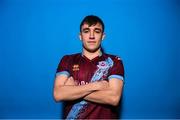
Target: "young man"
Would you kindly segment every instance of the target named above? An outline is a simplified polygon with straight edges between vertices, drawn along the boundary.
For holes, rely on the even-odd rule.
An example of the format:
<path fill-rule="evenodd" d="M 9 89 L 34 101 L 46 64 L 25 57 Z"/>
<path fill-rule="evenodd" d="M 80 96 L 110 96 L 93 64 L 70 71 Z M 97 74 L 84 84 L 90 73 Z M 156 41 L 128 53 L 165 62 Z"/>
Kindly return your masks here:
<path fill-rule="evenodd" d="M 81 23 L 80 28 L 80 33 L 79 37 L 82 42 L 83 49 L 81 53 L 69 55 L 64 56 L 60 62 L 56 73 L 56 77 L 54 85 L 54 97 L 56 101 L 65 101 L 65 108 L 64 110 L 66 119 L 116 119 L 118 115 L 117 107 L 120 100 L 123 86 L 124 74 L 124 70 L 122 62 L 120 58 L 116 56 L 108 54 L 103 53 L 101 49 L 101 43 L 105 36 L 104 31 L 104 24 L 100 18 L 96 16 L 91 15 L 85 17 Z"/>

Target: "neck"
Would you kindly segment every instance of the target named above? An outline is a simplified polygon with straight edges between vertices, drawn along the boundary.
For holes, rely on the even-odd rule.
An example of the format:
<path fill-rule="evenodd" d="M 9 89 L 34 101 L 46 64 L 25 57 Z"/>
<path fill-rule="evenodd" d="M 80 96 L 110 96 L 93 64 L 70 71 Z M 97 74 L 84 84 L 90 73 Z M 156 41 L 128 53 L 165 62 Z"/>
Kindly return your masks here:
<path fill-rule="evenodd" d="M 101 49 L 100 47 L 97 51 L 93 52 L 92 53 L 87 51 L 88 50 L 83 49 L 83 53 L 82 54 L 87 57 L 87 58 L 91 60 L 96 57 L 101 55 L 102 53 L 101 54 Z"/>

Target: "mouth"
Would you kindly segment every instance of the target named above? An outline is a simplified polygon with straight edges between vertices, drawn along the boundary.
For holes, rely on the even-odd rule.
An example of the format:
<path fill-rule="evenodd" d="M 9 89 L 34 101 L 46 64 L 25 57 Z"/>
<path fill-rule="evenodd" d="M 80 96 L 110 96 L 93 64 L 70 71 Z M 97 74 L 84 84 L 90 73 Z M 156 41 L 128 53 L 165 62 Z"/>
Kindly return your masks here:
<path fill-rule="evenodd" d="M 97 42 L 95 41 L 87 41 L 87 43 L 94 44 Z"/>

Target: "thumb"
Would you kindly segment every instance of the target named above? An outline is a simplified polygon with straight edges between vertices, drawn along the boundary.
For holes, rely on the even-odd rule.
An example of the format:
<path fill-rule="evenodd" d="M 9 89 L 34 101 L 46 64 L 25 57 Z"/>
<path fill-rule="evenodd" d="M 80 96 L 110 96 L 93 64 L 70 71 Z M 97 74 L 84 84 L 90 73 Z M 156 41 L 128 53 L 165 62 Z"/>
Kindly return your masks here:
<path fill-rule="evenodd" d="M 73 77 L 71 76 L 68 78 L 71 80 L 73 80 Z"/>

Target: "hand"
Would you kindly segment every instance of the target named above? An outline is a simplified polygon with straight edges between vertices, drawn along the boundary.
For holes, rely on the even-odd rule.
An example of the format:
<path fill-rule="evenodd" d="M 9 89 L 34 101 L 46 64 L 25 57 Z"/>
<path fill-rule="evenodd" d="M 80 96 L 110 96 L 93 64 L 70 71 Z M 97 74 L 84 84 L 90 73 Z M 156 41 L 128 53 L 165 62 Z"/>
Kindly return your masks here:
<path fill-rule="evenodd" d="M 65 83 L 65 85 L 77 85 L 77 84 L 73 78 L 72 76 L 70 77 L 69 77 Z"/>

